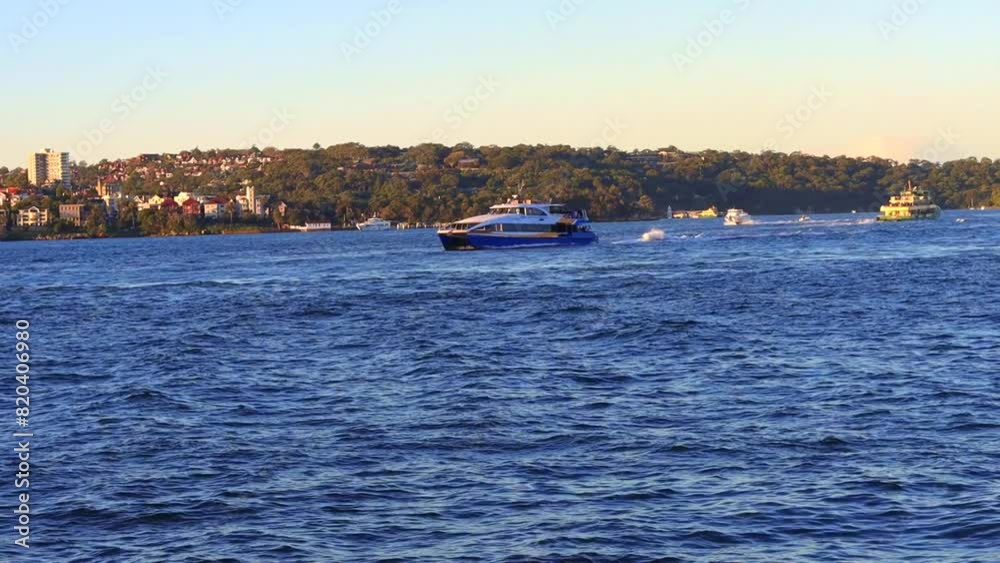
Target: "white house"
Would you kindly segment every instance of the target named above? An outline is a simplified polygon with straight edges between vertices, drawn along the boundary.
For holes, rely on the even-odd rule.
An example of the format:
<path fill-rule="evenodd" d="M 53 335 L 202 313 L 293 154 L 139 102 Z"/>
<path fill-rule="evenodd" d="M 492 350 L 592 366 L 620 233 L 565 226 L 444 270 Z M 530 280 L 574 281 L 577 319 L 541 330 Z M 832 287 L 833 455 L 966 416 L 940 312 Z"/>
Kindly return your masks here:
<path fill-rule="evenodd" d="M 245 195 L 238 195 L 235 199 L 237 211 L 241 216 L 255 215 L 258 216 L 264 214 L 264 204 L 267 199 L 265 196 L 256 196 L 254 185 L 246 183 L 245 191 Z"/>
<path fill-rule="evenodd" d="M 50 220 L 48 209 L 40 209 L 33 205 L 32 207 L 21 210 L 17 213 L 16 222 L 17 226 L 26 228 L 37 227 L 42 227 L 48 225 Z"/>
<path fill-rule="evenodd" d="M 226 208 L 227 200 L 217 197 L 204 202 L 203 207 L 203 213 L 206 218 L 217 219 L 223 219 L 226 215 Z"/>

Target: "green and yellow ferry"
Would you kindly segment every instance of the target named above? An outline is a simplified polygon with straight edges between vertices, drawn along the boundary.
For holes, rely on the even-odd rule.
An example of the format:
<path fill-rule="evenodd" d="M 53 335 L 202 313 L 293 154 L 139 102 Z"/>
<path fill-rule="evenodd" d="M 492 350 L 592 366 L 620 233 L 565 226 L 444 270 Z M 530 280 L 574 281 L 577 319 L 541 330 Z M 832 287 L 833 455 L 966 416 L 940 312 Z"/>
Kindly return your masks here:
<path fill-rule="evenodd" d="M 941 208 L 932 202 L 927 191 L 915 187 L 909 181 L 907 189 L 899 195 L 891 197 L 889 203 L 880 208 L 881 215 L 877 217 L 879 221 L 902 221 L 924 219 L 938 219 L 941 214 Z"/>

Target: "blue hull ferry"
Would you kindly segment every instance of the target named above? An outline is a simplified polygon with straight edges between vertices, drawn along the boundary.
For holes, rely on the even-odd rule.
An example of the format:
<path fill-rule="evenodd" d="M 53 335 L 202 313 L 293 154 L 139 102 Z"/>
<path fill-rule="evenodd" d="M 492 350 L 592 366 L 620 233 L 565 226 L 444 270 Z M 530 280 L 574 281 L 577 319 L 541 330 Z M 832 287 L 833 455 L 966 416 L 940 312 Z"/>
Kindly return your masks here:
<path fill-rule="evenodd" d="M 471 250 L 585 245 L 598 241 L 598 237 L 591 229 L 591 223 L 585 211 L 568 209 L 562 204 L 522 202 L 515 198 L 504 204 L 492 206 L 488 214 L 467 218 L 438 230 L 439 239 L 446 250 Z"/>

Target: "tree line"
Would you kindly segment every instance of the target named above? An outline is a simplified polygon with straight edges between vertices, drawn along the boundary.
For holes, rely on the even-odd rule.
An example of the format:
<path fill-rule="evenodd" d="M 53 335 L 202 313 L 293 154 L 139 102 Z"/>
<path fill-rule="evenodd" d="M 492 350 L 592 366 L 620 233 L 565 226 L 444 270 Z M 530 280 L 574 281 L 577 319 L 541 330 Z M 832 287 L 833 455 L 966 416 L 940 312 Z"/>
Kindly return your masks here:
<path fill-rule="evenodd" d="M 671 146 L 653 151 L 624 151 L 613 148 L 578 148 L 562 145 L 487 146 L 424 144 L 407 148 L 349 143 L 314 149 L 263 150 L 278 158 L 260 169 L 205 173 L 197 177 L 172 168 L 172 178 L 155 181 L 133 172 L 124 183 L 126 194 L 188 192 L 230 196 L 240 191 L 243 180 L 252 180 L 258 192 L 289 205 L 284 222 L 292 224 L 317 220 L 348 224 L 376 213 L 390 220 L 428 223 L 443 222 L 483 212 L 486 208 L 515 194 L 540 201 L 557 201 L 589 210 L 592 217 L 601 221 L 665 216 L 667 210 L 739 207 L 754 213 L 876 211 L 890 196 L 903 190 L 909 181 L 928 189 L 942 207 L 1000 206 L 1000 161 L 972 158 L 940 163 L 918 160 L 901 163 L 889 159 L 818 156 L 796 153 L 721 151 L 686 152 Z M 79 167 L 79 178 L 97 178 L 101 163 Z"/>

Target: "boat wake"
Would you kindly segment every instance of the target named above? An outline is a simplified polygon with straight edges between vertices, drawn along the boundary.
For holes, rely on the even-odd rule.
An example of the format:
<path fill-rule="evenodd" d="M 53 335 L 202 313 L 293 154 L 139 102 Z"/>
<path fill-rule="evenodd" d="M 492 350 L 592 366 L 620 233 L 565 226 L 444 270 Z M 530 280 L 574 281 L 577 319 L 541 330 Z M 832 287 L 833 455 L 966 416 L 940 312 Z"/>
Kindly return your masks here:
<path fill-rule="evenodd" d="M 850 226 L 873 224 L 877 222 L 875 218 L 853 219 L 819 219 L 811 218 L 807 221 L 791 220 L 760 221 L 755 224 L 761 225 L 774 226 L 798 226 L 804 228 Z"/>
<path fill-rule="evenodd" d="M 665 239 L 665 233 L 662 229 L 653 228 L 642 235 L 640 239 L 641 242 L 648 242 L 661 241 Z"/>

